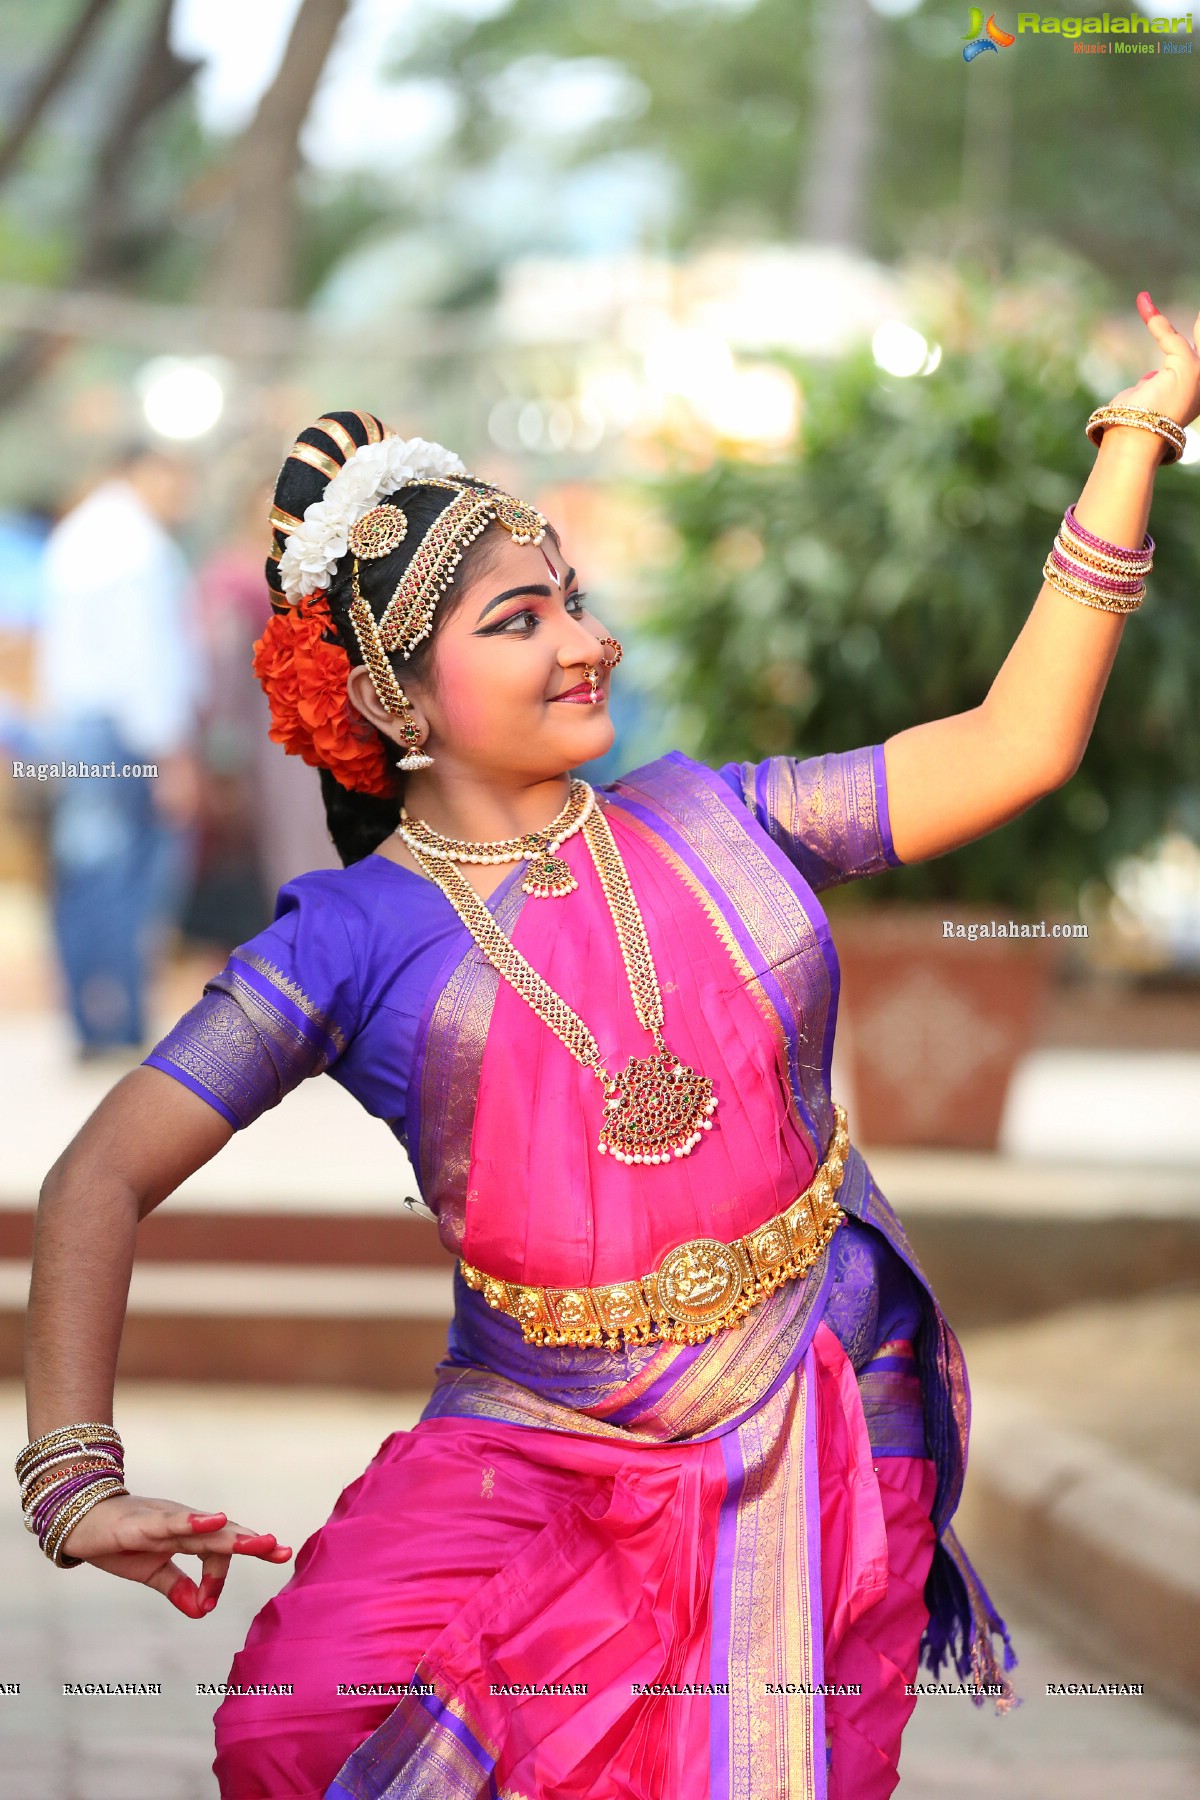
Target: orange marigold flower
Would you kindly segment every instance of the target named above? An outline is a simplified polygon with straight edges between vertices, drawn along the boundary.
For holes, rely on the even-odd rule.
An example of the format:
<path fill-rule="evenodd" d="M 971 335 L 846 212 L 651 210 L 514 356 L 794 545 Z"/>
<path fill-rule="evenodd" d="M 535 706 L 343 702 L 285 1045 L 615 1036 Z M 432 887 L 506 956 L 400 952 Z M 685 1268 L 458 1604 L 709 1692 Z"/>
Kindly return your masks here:
<path fill-rule="evenodd" d="M 272 616 L 254 647 L 253 670 L 268 698 L 272 722 L 267 735 L 310 766 L 328 768 L 345 789 L 391 798 L 396 790 L 380 735 L 354 707 L 346 694 L 350 660 L 342 646 L 325 638 L 333 628 L 326 597 L 316 592 Z"/>

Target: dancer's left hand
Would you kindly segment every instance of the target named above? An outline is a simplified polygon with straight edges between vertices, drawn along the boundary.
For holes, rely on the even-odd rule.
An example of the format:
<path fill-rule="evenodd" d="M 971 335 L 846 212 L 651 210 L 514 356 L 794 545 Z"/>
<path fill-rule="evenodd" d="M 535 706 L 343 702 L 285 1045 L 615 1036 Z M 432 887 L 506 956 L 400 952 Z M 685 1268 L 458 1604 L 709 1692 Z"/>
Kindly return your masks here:
<path fill-rule="evenodd" d="M 1182 425 L 1188 425 L 1200 415 L 1200 358 L 1195 339 L 1200 339 L 1200 314 L 1193 325 L 1193 340 L 1186 337 L 1159 311 L 1148 293 L 1143 292 L 1137 299 L 1138 310 L 1161 356 L 1161 366 L 1141 377 L 1139 381 L 1115 395 L 1109 404 L 1135 407 L 1159 413 Z"/>

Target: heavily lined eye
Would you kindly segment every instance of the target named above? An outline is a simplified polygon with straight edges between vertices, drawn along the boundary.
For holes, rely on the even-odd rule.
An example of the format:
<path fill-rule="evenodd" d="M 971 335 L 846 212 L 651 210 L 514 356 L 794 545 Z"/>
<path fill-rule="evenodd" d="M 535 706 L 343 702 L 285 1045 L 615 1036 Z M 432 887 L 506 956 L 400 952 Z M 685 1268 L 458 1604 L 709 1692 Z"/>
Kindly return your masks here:
<path fill-rule="evenodd" d="M 531 621 L 534 628 L 539 622 L 539 615 L 534 608 L 524 608 L 493 626 L 485 629 L 481 635 L 529 635 L 526 622 Z M 578 616 L 586 611 L 587 594 L 574 589 L 565 599 L 564 605 L 573 616 Z"/>

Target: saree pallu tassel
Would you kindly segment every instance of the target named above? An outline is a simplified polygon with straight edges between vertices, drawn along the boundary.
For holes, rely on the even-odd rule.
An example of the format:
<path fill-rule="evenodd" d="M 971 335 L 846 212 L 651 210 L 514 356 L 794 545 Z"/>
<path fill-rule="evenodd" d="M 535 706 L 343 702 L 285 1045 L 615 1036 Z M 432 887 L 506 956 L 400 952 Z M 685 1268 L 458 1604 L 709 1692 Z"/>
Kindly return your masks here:
<path fill-rule="evenodd" d="M 1004 1672 L 1018 1664 L 1008 1630 L 950 1524 L 961 1495 L 970 1423 L 970 1390 L 961 1346 L 938 1306 L 906 1234 L 859 1153 L 852 1148 L 840 1203 L 879 1230 L 921 1281 L 924 1318 L 917 1355 L 924 1403 L 927 1447 L 939 1473 L 932 1517 L 938 1537 L 925 1591 L 929 1620 L 921 1645 L 921 1665 L 936 1678 L 948 1658 L 961 1680 L 976 1685 L 970 1699 L 979 1707 L 991 1699 L 998 1714 L 1021 1704 Z M 999 1635 L 1003 1648 L 998 1652 L 993 1639 Z"/>
<path fill-rule="evenodd" d="M 924 1597 L 931 1616 L 921 1646 L 921 1663 L 936 1678 L 948 1658 L 961 1681 L 974 1684 L 971 1699 L 979 1706 L 991 1697 L 998 1713 L 1006 1712 L 1022 1703 L 1003 1673 L 1018 1664 L 1009 1633 L 951 1527 L 947 1525 L 937 1543 Z M 1003 1664 L 998 1658 L 994 1640 L 998 1633 L 1003 1645 Z"/>

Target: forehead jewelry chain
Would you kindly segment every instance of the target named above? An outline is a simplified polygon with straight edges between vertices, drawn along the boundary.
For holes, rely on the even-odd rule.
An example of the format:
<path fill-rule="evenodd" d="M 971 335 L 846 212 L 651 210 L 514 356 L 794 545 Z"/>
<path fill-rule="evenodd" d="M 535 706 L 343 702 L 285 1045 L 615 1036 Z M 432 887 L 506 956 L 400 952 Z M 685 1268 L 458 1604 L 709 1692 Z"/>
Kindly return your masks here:
<path fill-rule="evenodd" d="M 420 866 L 441 886 L 486 957 L 564 1044 L 572 1056 L 600 1079 L 605 1094 L 598 1149 L 630 1164 L 663 1164 L 690 1153 L 710 1126 L 717 1103 L 711 1081 L 680 1061 L 664 1042 L 662 996 L 642 917 L 623 862 L 604 813 L 597 804 L 587 814 L 582 829 L 614 923 L 637 1019 L 654 1038 L 655 1052 L 643 1057 L 632 1056 L 615 1075 L 602 1065 L 598 1043 L 585 1023 L 531 966 L 500 928 L 492 912 L 453 863 L 428 857 L 409 843 Z"/>
<path fill-rule="evenodd" d="M 579 886 L 567 862 L 555 854 L 563 842 L 581 828 L 594 803 L 594 793 L 587 783 L 577 778 L 571 781 L 567 803 L 549 825 L 537 831 L 501 840 L 481 841 L 451 839 L 437 832 L 422 820 L 411 818 L 404 806 L 395 832 L 412 852 L 445 862 L 479 864 L 500 864 L 524 859 L 531 865 L 522 882 L 522 892 L 539 897 L 565 897 Z"/>

